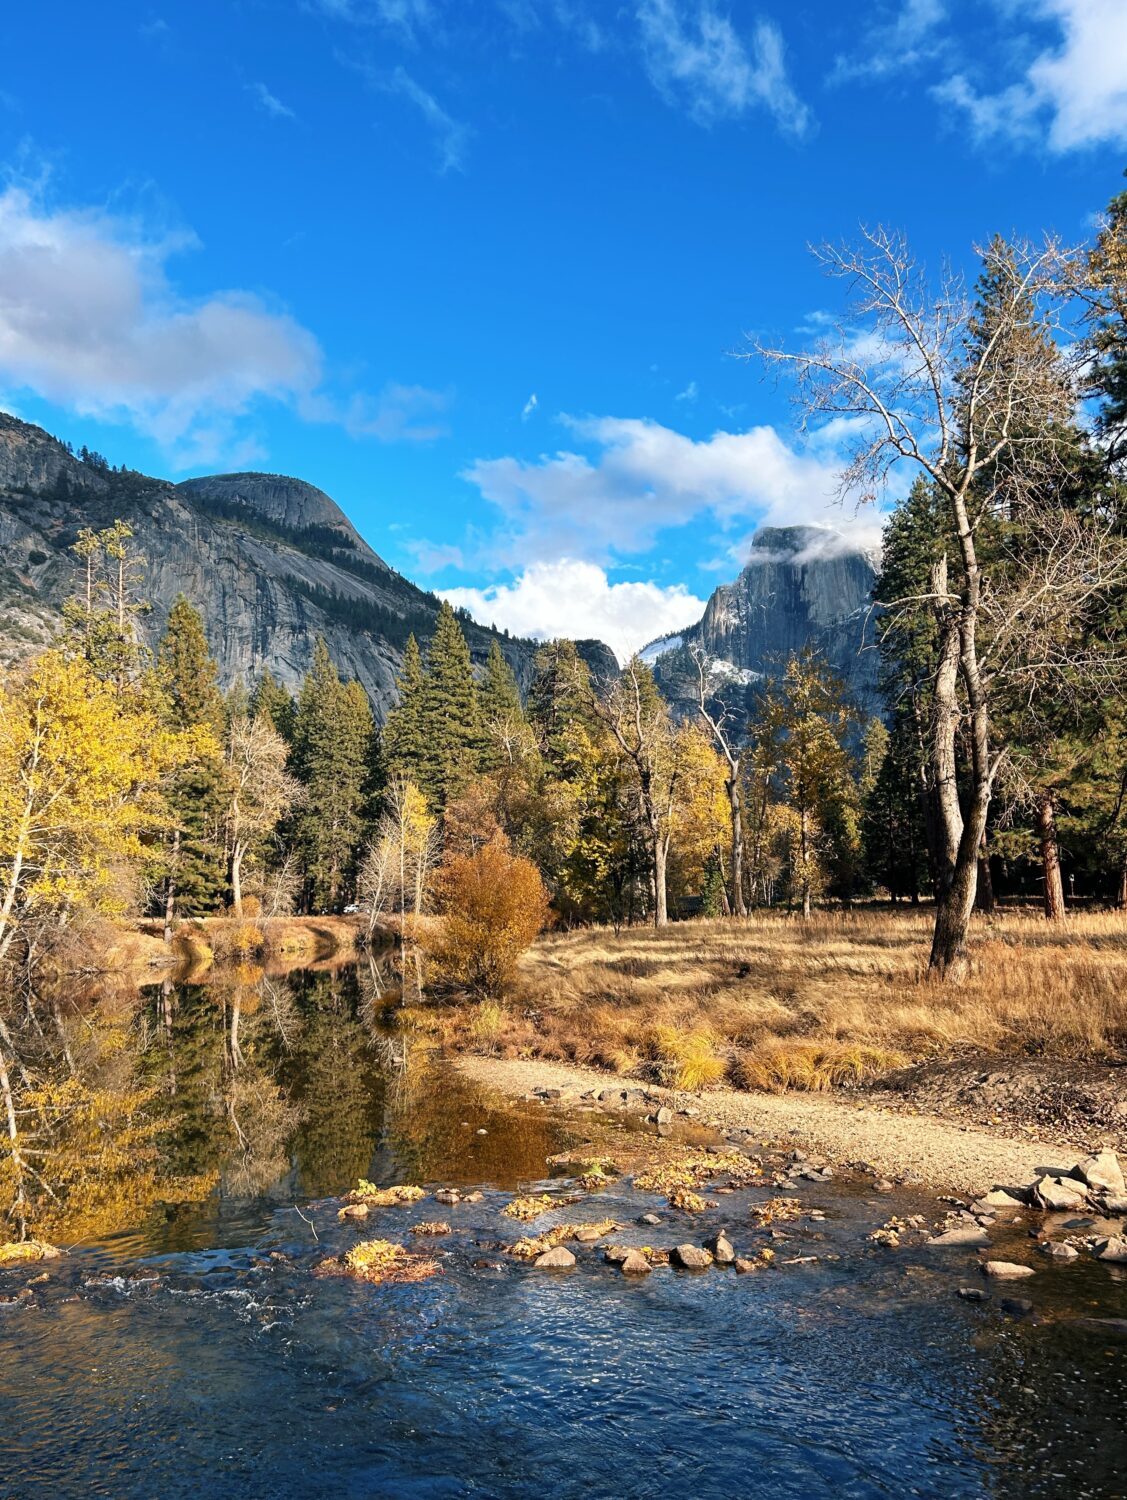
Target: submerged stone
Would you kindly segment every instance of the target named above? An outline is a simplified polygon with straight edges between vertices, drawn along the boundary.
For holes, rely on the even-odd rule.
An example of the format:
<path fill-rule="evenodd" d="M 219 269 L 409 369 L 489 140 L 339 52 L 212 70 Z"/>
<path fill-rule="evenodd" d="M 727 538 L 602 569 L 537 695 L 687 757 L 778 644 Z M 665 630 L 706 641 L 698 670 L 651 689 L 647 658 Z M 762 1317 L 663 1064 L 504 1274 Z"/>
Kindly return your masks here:
<path fill-rule="evenodd" d="M 683 1244 L 672 1250 L 670 1256 L 672 1263 L 684 1269 L 699 1270 L 708 1269 L 713 1263 L 713 1255 L 707 1250 L 691 1244 Z"/>
<path fill-rule="evenodd" d="M 1035 1274 L 1034 1268 L 1016 1263 L 1003 1261 L 990 1260 L 983 1263 L 981 1269 L 986 1276 L 996 1279 L 1021 1279 L 1030 1277 Z"/>

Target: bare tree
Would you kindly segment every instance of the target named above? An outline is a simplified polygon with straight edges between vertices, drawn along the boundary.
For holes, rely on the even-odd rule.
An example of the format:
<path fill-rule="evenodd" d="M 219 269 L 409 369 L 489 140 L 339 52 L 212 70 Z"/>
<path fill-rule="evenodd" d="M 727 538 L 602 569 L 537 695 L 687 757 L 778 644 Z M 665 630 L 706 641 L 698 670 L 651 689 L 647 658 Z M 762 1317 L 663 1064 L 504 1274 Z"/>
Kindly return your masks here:
<path fill-rule="evenodd" d="M 668 925 L 667 866 L 681 766 L 676 751 L 676 735 L 669 711 L 658 692 L 649 669 L 635 655 L 602 698 L 587 684 L 588 704 L 613 737 L 634 778 L 640 816 L 651 867 L 655 927 Z"/>
<path fill-rule="evenodd" d="M 232 721 L 227 739 L 226 756 L 229 779 L 229 798 L 226 818 L 232 903 L 236 915 L 242 915 L 242 874 L 244 860 L 249 849 L 272 832 L 279 820 L 297 801 L 301 791 L 300 783 L 285 770 L 289 747 L 268 720 L 240 715 Z"/>
<path fill-rule="evenodd" d="M 1121 574 L 1122 558 L 1109 518 L 1064 511 L 1056 497 L 1075 451 L 1075 436 L 1059 419 L 1069 384 L 1050 334 L 1066 313 L 1064 295 L 1078 258 L 1051 239 L 1041 245 L 994 242 L 980 253 L 992 296 L 988 321 L 959 277 L 946 270 L 934 289 L 898 234 L 865 230 L 859 247 L 824 247 L 814 253 L 828 274 L 845 282 L 853 299 L 831 338 L 802 353 L 756 346 L 760 356 L 793 369 L 806 414 L 848 422 L 857 437 L 842 478 L 842 493 L 866 501 L 880 493 L 891 469 L 904 460 L 925 473 L 942 502 L 949 541 L 933 569 L 927 593 L 919 599 L 884 601 L 890 608 L 930 606 L 936 620 L 938 645 L 928 749 L 940 813 L 936 921 L 930 962 L 933 971 L 957 980 L 965 972 L 967 933 L 976 895 L 978 858 L 995 781 L 1007 749 L 992 735 L 995 696 L 1001 679 L 1023 680 L 1030 702 L 1060 683 L 1063 656 L 1073 685 L 1081 675 L 1074 631 L 1063 629 Z M 1022 531 L 1039 537 L 1035 551 L 985 571 L 979 533 L 987 519 L 1022 512 Z M 970 759 L 962 802 L 955 782 L 957 734 L 965 733 Z"/>
<path fill-rule="evenodd" d="M 743 872 L 744 843 L 741 768 L 742 752 L 737 742 L 731 722 L 731 711 L 726 706 L 717 711 L 710 708 L 708 700 L 705 653 L 696 645 L 689 649 L 698 673 L 698 695 L 696 707 L 725 763 L 725 789 L 728 797 L 731 827 L 730 879 L 732 912 L 739 917 L 747 916 L 747 909 L 744 895 Z"/>

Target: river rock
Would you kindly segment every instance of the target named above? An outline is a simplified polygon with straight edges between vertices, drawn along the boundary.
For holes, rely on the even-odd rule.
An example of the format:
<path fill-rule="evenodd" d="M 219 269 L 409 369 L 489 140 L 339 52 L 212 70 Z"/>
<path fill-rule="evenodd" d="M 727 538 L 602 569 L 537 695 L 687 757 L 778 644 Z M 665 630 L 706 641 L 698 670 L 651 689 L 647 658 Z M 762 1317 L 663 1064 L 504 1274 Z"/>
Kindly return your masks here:
<path fill-rule="evenodd" d="M 596 1226 L 582 1226 L 577 1229 L 574 1235 L 574 1239 L 578 1242 L 583 1243 L 593 1243 L 602 1238 L 602 1231 Z"/>
<path fill-rule="evenodd" d="M 1109 1149 L 1105 1149 L 1096 1153 L 1077 1165 L 1074 1171 L 1090 1188 L 1118 1197 L 1123 1196 L 1127 1190 L 1122 1170 L 1115 1152 Z"/>
<path fill-rule="evenodd" d="M 619 1263 L 619 1268 L 622 1273 L 628 1275 L 646 1275 L 650 1273 L 652 1268 L 646 1257 L 639 1250 L 631 1249 Z"/>
<path fill-rule="evenodd" d="M 989 1277 L 997 1279 L 1020 1279 L 1033 1276 L 1035 1272 L 1033 1268 L 1012 1262 L 990 1260 L 983 1263 L 981 1267 L 983 1274 Z"/>
<path fill-rule="evenodd" d="M 638 1222 L 644 1225 L 651 1226 L 655 1226 L 660 1225 L 662 1221 L 659 1215 L 652 1213 L 646 1213 L 640 1217 Z"/>
<path fill-rule="evenodd" d="M 1121 1237 L 1112 1237 L 1096 1243 L 1096 1259 L 1110 1263 L 1127 1263 L 1127 1238 Z"/>
<path fill-rule="evenodd" d="M 758 1269 L 758 1265 L 753 1259 L 746 1257 L 736 1257 L 733 1263 L 736 1274 L 746 1274 L 754 1272 Z"/>
<path fill-rule="evenodd" d="M 439 1189 L 433 1195 L 436 1202 L 448 1206 L 453 1206 L 458 1204 L 461 1200 L 461 1195 L 459 1191 L 455 1189 Z"/>
<path fill-rule="evenodd" d="M 1000 1304 L 1002 1311 L 1013 1316 L 1026 1316 L 1033 1312 L 1033 1303 L 1027 1299 L 1019 1298 L 1003 1298 Z"/>
<path fill-rule="evenodd" d="M 1104 1213 L 1110 1216 L 1118 1216 L 1127 1215 L 1127 1194 L 1118 1195 L 1109 1194 L 1102 1199 L 1101 1207 Z"/>
<path fill-rule="evenodd" d="M 655 1121 L 659 1126 L 672 1123 L 674 1116 L 673 1110 L 667 1106 L 660 1106 L 656 1112 L 655 1117 Z"/>
<path fill-rule="evenodd" d="M 572 1268 L 577 1263 L 574 1254 L 562 1246 L 558 1246 L 539 1255 L 534 1263 L 534 1268 L 551 1270 Z"/>
<path fill-rule="evenodd" d="M 960 1287 L 958 1290 L 958 1296 L 963 1300 L 975 1302 L 982 1302 L 988 1300 L 988 1293 L 981 1288 L 967 1287 Z"/>
<path fill-rule="evenodd" d="M 1086 1205 L 1087 1195 L 1084 1184 L 1076 1179 L 1066 1179 L 1044 1176 L 1036 1183 L 1035 1196 L 1039 1206 L 1051 1211 L 1067 1211 L 1082 1208 Z"/>
<path fill-rule="evenodd" d="M 929 1247 L 960 1248 L 981 1248 L 989 1244 L 989 1237 L 983 1229 L 976 1227 L 960 1227 L 952 1228 L 930 1238 L 926 1243 Z"/>
<path fill-rule="evenodd" d="M 708 1250 L 691 1244 L 684 1244 L 674 1248 L 671 1252 L 670 1257 L 672 1262 L 684 1269 L 699 1270 L 707 1269 L 713 1262 L 713 1256 Z"/>
<path fill-rule="evenodd" d="M 1022 1201 L 1004 1188 L 995 1188 L 985 1194 L 972 1205 L 976 1210 L 980 1209 L 1005 1208 L 1017 1209 L 1024 1206 Z"/>
<path fill-rule="evenodd" d="M 1071 1320 L 1071 1325 L 1091 1332 L 1119 1337 L 1127 1339 L 1127 1319 L 1111 1318 L 1078 1318 Z"/>
<path fill-rule="evenodd" d="M 460 1201 L 467 1204 L 475 1204 L 484 1200 L 484 1193 L 480 1190 L 475 1190 L 462 1197 Z"/>
<path fill-rule="evenodd" d="M 630 1247 L 618 1245 L 608 1245 L 604 1253 L 604 1260 L 610 1264 L 621 1265 L 632 1251 Z"/>
<path fill-rule="evenodd" d="M 734 1247 L 724 1232 L 720 1231 L 706 1242 L 706 1247 L 718 1265 L 731 1265 L 736 1258 Z"/>
<path fill-rule="evenodd" d="M 1041 1245 L 1042 1252 L 1058 1261 L 1068 1262 L 1078 1258 L 1078 1252 L 1073 1246 L 1065 1242 L 1057 1242 L 1051 1241 Z"/>

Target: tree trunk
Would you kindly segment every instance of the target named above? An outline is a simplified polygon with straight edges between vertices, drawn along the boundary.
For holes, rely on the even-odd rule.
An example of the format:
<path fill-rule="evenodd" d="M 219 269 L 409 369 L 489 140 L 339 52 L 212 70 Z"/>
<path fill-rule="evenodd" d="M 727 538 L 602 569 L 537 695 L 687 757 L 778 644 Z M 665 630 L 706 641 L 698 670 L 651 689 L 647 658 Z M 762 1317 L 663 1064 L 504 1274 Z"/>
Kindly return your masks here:
<path fill-rule="evenodd" d="M 19 1135 L 13 1095 L 5 1058 L 0 1049 L 0 1096 L 4 1104 L 9 1140 L 9 1150 L 15 1174 L 15 1193 L 13 1209 L 19 1228 L 19 1237 L 22 1242 L 26 1237 L 26 1205 L 24 1182 L 24 1165 L 19 1143 Z"/>
<path fill-rule="evenodd" d="M 1055 818 L 1055 808 L 1052 796 L 1047 794 L 1042 798 L 1038 811 L 1038 824 L 1044 880 L 1044 909 L 1046 918 L 1051 921 L 1061 921 L 1066 913 L 1060 865 L 1059 848 Z"/>
<path fill-rule="evenodd" d="M 802 874 L 802 907 L 804 920 L 809 920 L 812 909 L 811 896 L 811 885 L 809 873 L 808 822 L 808 812 L 804 806 L 800 815 L 800 854 Z"/>
<path fill-rule="evenodd" d="M 175 829 L 173 837 L 172 853 L 166 886 L 164 922 L 164 940 L 166 945 L 171 943 L 175 907 L 176 885 L 175 877 L 180 845 L 180 829 Z"/>
<path fill-rule="evenodd" d="M 731 906 L 735 915 L 742 917 L 748 915 L 743 890 L 743 838 L 742 809 L 739 785 L 736 772 L 731 770 L 727 782 L 727 786 L 730 808 L 732 839 L 731 864 Z"/>
<path fill-rule="evenodd" d="M 937 815 L 935 880 L 937 895 L 941 896 L 953 881 L 963 831 L 963 818 L 958 796 L 956 742 L 956 733 L 960 717 L 957 692 L 960 664 L 960 637 L 957 622 L 949 611 L 940 611 L 940 658 L 935 681 L 932 720 L 932 761 Z M 937 595 L 946 595 L 946 558 L 933 570 L 932 589 Z"/>
<path fill-rule="evenodd" d="M 666 868 L 667 864 L 667 852 L 664 840 L 655 834 L 653 841 L 653 865 L 655 916 L 655 927 L 662 928 L 668 925 Z"/>
<path fill-rule="evenodd" d="M 956 983 L 965 978 L 968 967 L 966 941 L 977 892 L 978 852 L 985 823 L 988 799 L 984 798 L 971 809 L 958 851 L 953 876 L 945 892 L 937 899 L 935 929 L 929 967 L 942 977 Z"/>
<path fill-rule="evenodd" d="M 986 913 L 992 913 L 995 908 L 995 899 L 989 855 L 984 845 L 979 852 L 976 897 L 976 909 Z"/>
<path fill-rule="evenodd" d="M 242 908 L 241 868 L 245 850 L 241 842 L 236 840 L 233 845 L 231 852 L 230 879 L 233 909 L 236 916 L 242 918 Z"/>

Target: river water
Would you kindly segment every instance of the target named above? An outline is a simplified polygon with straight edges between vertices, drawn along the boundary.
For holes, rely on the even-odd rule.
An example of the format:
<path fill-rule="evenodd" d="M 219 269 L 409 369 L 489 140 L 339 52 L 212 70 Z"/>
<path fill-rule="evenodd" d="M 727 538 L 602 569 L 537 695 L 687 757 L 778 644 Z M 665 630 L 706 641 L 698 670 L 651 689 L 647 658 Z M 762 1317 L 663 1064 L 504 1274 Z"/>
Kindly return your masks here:
<path fill-rule="evenodd" d="M 575 1270 L 549 1274 L 507 1257 L 499 1246 L 523 1230 L 499 1213 L 515 1189 L 565 1193 L 545 1159 L 584 1140 L 592 1121 L 482 1096 L 435 1056 L 409 1051 L 380 1025 L 381 980 L 347 971 L 284 977 L 222 992 L 203 984 L 147 992 L 129 1024 L 135 1071 L 150 1089 L 162 1127 L 106 1201 L 75 1198 L 85 1237 L 63 1259 L 0 1274 L 0 1495 L 9 1500 L 70 1496 L 601 1497 L 1124 1496 L 1127 1492 L 1127 1342 L 1081 1318 L 1127 1318 L 1127 1268 L 1081 1261 L 1046 1268 L 1014 1292 L 1035 1302 L 1032 1316 L 957 1297 L 957 1287 L 983 1285 L 973 1252 L 878 1247 L 866 1236 L 893 1214 L 940 1213 L 933 1199 L 875 1192 L 870 1179 L 802 1184 L 803 1216 L 777 1231 L 775 1267 L 752 1275 L 660 1269 L 635 1282 L 579 1246 Z M 537 1221 L 618 1219 L 622 1243 L 673 1245 L 726 1226 L 739 1250 L 765 1242 L 748 1212 L 769 1190 L 741 1188 L 692 1217 L 621 1180 Z M 411 1285 L 313 1278 L 312 1265 L 373 1233 L 399 1241 L 414 1221 L 446 1218 L 453 1233 L 426 1243 L 442 1274 Z M 376 1211 L 362 1227 L 338 1221 L 339 1198 L 358 1180 L 482 1187 L 481 1202 L 438 1208 L 433 1201 Z M 1029 1261 L 1028 1228 L 1015 1223 L 999 1241 L 999 1253 Z"/>

